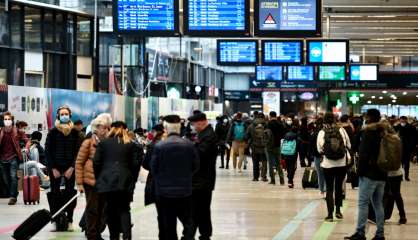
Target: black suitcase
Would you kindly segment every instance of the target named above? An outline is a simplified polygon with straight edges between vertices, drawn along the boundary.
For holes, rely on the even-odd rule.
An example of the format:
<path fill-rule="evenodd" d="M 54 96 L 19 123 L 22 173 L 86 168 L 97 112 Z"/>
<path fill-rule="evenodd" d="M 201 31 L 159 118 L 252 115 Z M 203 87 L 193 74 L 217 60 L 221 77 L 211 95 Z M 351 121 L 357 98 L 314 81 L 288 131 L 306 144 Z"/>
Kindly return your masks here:
<path fill-rule="evenodd" d="M 67 203 L 52 216 L 49 210 L 43 209 L 35 212 L 20 225 L 13 233 L 12 237 L 17 240 L 29 240 L 37 233 L 47 225 L 51 220 L 51 219 L 55 218 L 63 212 L 70 204 L 76 200 L 80 193 L 78 193 L 70 199 Z"/>
<path fill-rule="evenodd" d="M 318 188 L 318 178 L 317 173 L 315 168 L 311 167 L 307 167 L 304 172 L 302 180 L 302 185 L 303 189 L 308 188 Z"/>

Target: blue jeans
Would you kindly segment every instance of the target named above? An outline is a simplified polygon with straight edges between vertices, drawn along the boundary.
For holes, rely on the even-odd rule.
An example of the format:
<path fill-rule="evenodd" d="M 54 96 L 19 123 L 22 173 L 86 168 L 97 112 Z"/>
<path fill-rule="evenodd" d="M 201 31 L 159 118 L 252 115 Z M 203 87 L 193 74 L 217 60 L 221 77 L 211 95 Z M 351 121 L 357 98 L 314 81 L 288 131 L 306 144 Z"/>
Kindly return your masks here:
<path fill-rule="evenodd" d="M 17 198 L 18 196 L 18 182 L 17 171 L 19 168 L 18 159 L 16 158 L 9 161 L 0 161 L 1 162 L 1 166 L 3 178 L 4 179 L 6 180 L 6 183 L 9 189 L 9 194 L 10 198 Z"/>
<path fill-rule="evenodd" d="M 326 186 L 325 181 L 324 172 L 321 166 L 320 167 L 321 162 L 321 158 L 319 157 L 314 157 L 314 162 L 318 177 L 319 190 L 324 193 L 325 191 L 326 193 Z"/>
<path fill-rule="evenodd" d="M 377 228 L 376 235 L 378 237 L 384 237 L 384 217 L 383 198 L 385 185 L 385 181 L 378 181 L 372 180 L 366 177 L 359 177 L 359 186 L 358 209 L 358 219 L 356 232 L 361 235 L 365 237 L 365 230 L 367 222 L 368 215 L 369 209 L 370 200 L 375 211 Z"/>

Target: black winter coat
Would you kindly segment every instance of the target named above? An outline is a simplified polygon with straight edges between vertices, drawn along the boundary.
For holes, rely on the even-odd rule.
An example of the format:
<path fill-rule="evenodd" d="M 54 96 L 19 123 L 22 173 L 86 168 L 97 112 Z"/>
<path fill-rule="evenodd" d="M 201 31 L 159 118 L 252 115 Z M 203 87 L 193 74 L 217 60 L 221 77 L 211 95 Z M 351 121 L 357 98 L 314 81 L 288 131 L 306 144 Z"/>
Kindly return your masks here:
<path fill-rule="evenodd" d="M 142 160 L 140 152 L 140 146 L 132 142 L 124 145 L 118 138 L 110 138 L 102 141 L 97 145 L 95 156 L 93 162 L 94 171 L 96 178 L 96 190 L 100 193 L 123 191 L 133 193 L 139 173 Z"/>
<path fill-rule="evenodd" d="M 273 140 L 273 146 L 278 148 L 279 146 L 280 148 L 281 141 L 284 137 L 285 133 L 285 129 L 282 123 L 278 120 L 272 120 L 268 122 L 267 127 L 271 131 Z"/>
<path fill-rule="evenodd" d="M 195 145 L 198 151 L 200 160 L 200 168 L 195 174 L 193 178 L 193 189 L 213 191 L 215 187 L 216 175 L 216 161 L 218 153 L 217 150 L 217 138 L 215 133 L 211 125 L 209 125 L 202 132 L 198 133 L 198 141 Z"/>
<path fill-rule="evenodd" d="M 409 156 L 413 151 L 415 149 L 416 143 L 416 128 L 409 124 L 404 125 L 406 126 L 400 126 L 402 125 L 395 126 L 395 129 L 398 133 L 402 141 L 403 150 L 403 154 L 407 154 L 404 156 Z"/>
<path fill-rule="evenodd" d="M 227 141 L 227 137 L 229 129 L 229 123 L 225 124 L 221 121 L 220 121 L 216 124 L 215 131 L 218 141 L 219 145 L 222 145 L 226 143 Z"/>
<path fill-rule="evenodd" d="M 155 186 L 155 195 L 170 198 L 181 198 L 190 196 L 192 193 L 192 187 L 193 175 L 199 167 L 199 157 L 197 151 L 192 142 L 186 139 L 182 139 L 179 135 L 171 135 L 165 140 L 160 142 L 154 146 L 150 166 Z"/>
<path fill-rule="evenodd" d="M 48 165 L 48 169 L 51 170 L 54 168 L 60 170 L 65 170 L 71 167 L 75 167 L 75 161 L 80 147 L 82 142 L 82 137 L 78 131 L 73 128 L 71 132 L 68 136 L 66 136 L 56 128 L 50 130 L 47 136 L 45 146 L 45 153 L 47 160 Z"/>

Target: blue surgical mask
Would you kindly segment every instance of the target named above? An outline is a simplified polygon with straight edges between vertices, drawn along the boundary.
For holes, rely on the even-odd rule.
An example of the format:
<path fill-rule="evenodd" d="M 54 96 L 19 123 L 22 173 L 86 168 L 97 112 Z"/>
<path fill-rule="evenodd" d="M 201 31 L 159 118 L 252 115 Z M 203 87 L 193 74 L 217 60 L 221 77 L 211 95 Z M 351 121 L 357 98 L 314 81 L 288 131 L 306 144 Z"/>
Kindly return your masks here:
<path fill-rule="evenodd" d="M 60 122 L 65 124 L 69 122 L 70 121 L 70 117 L 67 115 L 64 115 L 60 116 Z"/>

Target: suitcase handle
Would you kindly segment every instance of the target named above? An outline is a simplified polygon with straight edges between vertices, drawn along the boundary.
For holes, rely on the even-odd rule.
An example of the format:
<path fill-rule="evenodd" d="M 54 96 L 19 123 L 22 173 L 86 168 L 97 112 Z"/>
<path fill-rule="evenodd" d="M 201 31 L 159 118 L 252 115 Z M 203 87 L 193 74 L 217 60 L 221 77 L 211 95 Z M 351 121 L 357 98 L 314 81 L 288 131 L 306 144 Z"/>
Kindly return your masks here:
<path fill-rule="evenodd" d="M 67 207 L 75 200 L 79 197 L 80 193 L 78 191 L 77 194 L 73 197 L 60 209 L 50 218 L 53 219 L 56 217 Z"/>

